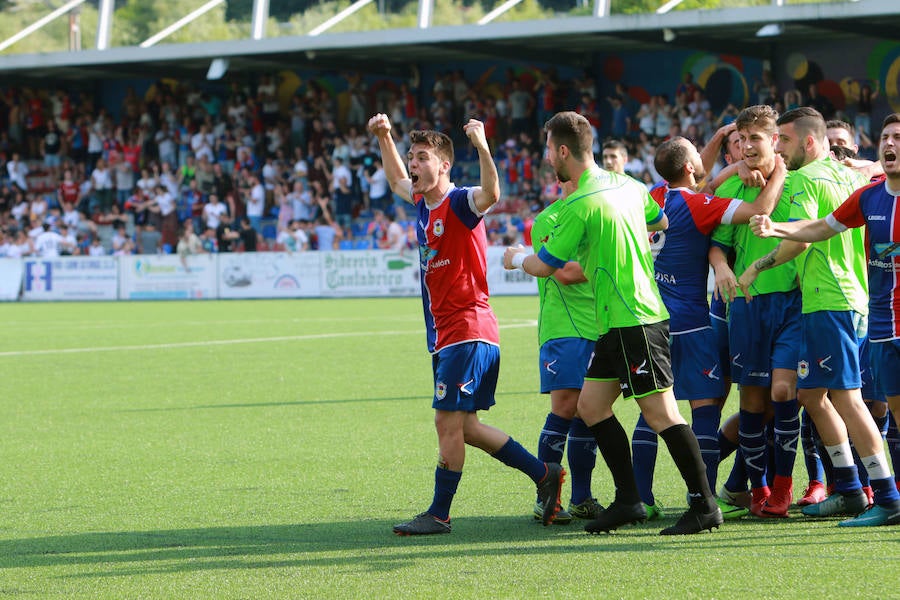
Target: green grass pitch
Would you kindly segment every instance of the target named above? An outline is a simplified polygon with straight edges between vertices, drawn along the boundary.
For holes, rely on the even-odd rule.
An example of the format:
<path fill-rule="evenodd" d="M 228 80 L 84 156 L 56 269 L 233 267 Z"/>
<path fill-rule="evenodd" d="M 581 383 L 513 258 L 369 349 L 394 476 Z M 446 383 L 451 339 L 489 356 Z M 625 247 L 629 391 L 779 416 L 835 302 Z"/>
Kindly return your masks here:
<path fill-rule="evenodd" d="M 673 522 L 684 506 L 684 489 L 666 452 L 661 449 L 654 490 L 667 511 L 664 521 L 625 528 L 611 535 L 589 536 L 577 525 L 542 527 L 532 520 L 533 484 L 525 476 L 472 449 L 452 511 L 453 534 L 428 538 L 399 538 L 390 529 L 430 504 L 437 447 L 430 404 L 432 384 L 419 299 L 330 300 L 0 305 L 0 597 L 37 598 L 801 598 L 831 594 L 840 597 L 897 598 L 900 567 L 900 527 L 848 531 L 836 527 L 837 520 L 811 521 L 793 510 L 790 520 L 727 522 L 718 532 L 682 538 L 661 538 L 657 531 Z M 533 450 L 550 401 L 537 393 L 536 297 L 493 299 L 501 327 L 502 363 L 496 407 L 481 416 Z M 600 460 L 594 475 L 594 493 L 606 504 L 613 494 L 608 472 Z M 616 411 L 627 430 L 637 419 L 634 404 L 620 400 Z M 797 463 L 797 492 L 805 484 L 802 461 Z M 732 398 L 725 412 L 737 410 Z"/>

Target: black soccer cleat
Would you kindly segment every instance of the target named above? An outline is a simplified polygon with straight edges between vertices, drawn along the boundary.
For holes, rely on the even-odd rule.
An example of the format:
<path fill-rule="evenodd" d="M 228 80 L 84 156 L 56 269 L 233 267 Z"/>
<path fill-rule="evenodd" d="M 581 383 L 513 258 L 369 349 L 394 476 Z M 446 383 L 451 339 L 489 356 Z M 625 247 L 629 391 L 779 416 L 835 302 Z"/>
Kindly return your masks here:
<path fill-rule="evenodd" d="M 543 508 L 542 518 L 541 519 L 544 526 L 549 525 L 554 519 L 560 507 L 559 501 L 560 499 L 561 488 L 564 481 L 566 472 L 559 463 L 545 463 L 547 471 L 544 477 L 537 485 L 537 492 L 538 500 L 541 504 Z"/>
<path fill-rule="evenodd" d="M 660 531 L 660 535 L 687 535 L 699 533 L 705 530 L 712 532 L 712 528 L 717 528 L 723 523 L 724 519 L 721 511 L 716 504 L 715 509 L 704 512 L 701 509 L 692 507 L 685 511 L 675 524 Z"/>
<path fill-rule="evenodd" d="M 647 513 L 643 503 L 639 501 L 632 504 L 620 502 L 616 499 L 604 510 L 600 514 L 597 518 L 587 523 L 584 528 L 586 532 L 593 534 L 604 532 L 608 533 L 626 524 L 635 524 L 644 522 L 647 518 Z"/>
<path fill-rule="evenodd" d="M 426 512 L 422 512 L 410 521 L 393 526 L 393 533 L 402 536 L 442 534 L 451 532 L 451 525 L 449 520 L 443 521 Z"/>

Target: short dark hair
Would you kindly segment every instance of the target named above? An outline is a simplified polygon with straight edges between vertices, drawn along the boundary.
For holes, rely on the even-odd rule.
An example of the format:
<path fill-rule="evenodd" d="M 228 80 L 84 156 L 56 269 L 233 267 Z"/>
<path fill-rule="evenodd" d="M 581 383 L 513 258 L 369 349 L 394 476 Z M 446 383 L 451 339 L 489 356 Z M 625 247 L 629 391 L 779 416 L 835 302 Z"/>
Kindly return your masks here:
<path fill-rule="evenodd" d="M 776 124 L 779 126 L 793 123 L 798 132 L 803 135 L 809 135 L 818 140 L 823 140 L 826 136 L 826 126 L 825 119 L 819 111 L 809 106 L 802 106 L 786 112 L 777 119 Z"/>
<path fill-rule="evenodd" d="M 661 177 L 667 181 L 674 181 L 680 179 L 682 173 L 685 166 L 688 162 L 688 150 L 682 142 L 687 141 L 690 143 L 685 137 L 677 136 L 663 142 L 658 146 L 654 160 L 654 167 Z"/>
<path fill-rule="evenodd" d="M 853 151 L 853 149 L 845 146 L 831 145 L 830 148 L 831 153 L 833 154 L 836 160 L 842 161 L 847 158 L 851 158 L 854 159 L 858 157 L 857 153 Z"/>
<path fill-rule="evenodd" d="M 883 121 L 882 126 L 882 130 L 891 124 L 896 123 L 900 123 L 900 113 L 894 113 L 887 115 Z"/>
<path fill-rule="evenodd" d="M 590 122 L 583 116 L 573 111 L 565 111 L 556 114 L 546 122 L 543 128 L 544 132 L 550 135 L 557 146 L 566 145 L 575 159 L 585 161 L 592 156 L 593 138 Z"/>
<path fill-rule="evenodd" d="M 738 115 L 735 120 L 736 127 L 739 131 L 753 125 L 757 125 L 761 127 L 766 131 L 774 134 L 777 130 L 778 113 L 771 106 L 765 105 L 754 105 L 743 109 Z"/>
<path fill-rule="evenodd" d="M 855 133 L 853 125 L 845 121 L 838 119 L 834 119 L 826 121 L 826 129 L 844 129 L 853 137 Z"/>
<path fill-rule="evenodd" d="M 454 148 L 453 143 L 450 137 L 440 132 L 432 130 L 414 130 L 409 133 L 410 145 L 419 144 L 425 145 L 433 149 L 440 159 L 447 160 L 452 166 L 454 159 Z"/>
<path fill-rule="evenodd" d="M 611 149 L 620 152 L 624 156 L 628 156 L 628 151 L 626 146 L 621 140 L 615 139 L 609 139 L 602 144 L 602 150 Z"/>

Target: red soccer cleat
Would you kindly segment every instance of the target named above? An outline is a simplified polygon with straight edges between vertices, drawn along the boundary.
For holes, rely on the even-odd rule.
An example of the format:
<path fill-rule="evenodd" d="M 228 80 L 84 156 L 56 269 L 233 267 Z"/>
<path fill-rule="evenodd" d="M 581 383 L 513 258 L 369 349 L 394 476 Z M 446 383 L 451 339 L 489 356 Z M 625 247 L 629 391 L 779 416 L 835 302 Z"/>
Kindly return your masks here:
<path fill-rule="evenodd" d="M 797 506 L 805 506 L 819 503 L 823 501 L 827 496 L 826 490 L 824 484 L 817 480 L 811 480 L 803 493 L 802 497 L 797 502 Z"/>
<path fill-rule="evenodd" d="M 763 517 L 786 518 L 788 515 L 788 511 L 793 499 L 793 485 L 792 478 L 776 475 L 773 482 L 770 496 L 763 502 L 759 516 Z"/>
<path fill-rule="evenodd" d="M 762 513 L 762 509 L 766 501 L 771 494 L 769 487 L 764 485 L 765 486 L 751 489 L 751 498 L 750 513 L 758 517 L 764 516 Z"/>

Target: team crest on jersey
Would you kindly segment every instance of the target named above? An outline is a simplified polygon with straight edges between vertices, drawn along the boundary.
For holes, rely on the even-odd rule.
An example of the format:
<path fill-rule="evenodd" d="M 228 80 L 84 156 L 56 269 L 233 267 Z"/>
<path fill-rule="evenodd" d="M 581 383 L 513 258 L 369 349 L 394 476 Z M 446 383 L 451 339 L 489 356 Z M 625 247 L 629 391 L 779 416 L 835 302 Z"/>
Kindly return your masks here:
<path fill-rule="evenodd" d="M 433 226 L 433 231 L 434 235 L 439 237 L 443 235 L 444 231 L 444 224 L 442 219 L 435 219 Z"/>
<path fill-rule="evenodd" d="M 802 360 L 798 362 L 797 374 L 799 378 L 804 380 L 809 374 L 809 362 Z"/>
<path fill-rule="evenodd" d="M 435 395 L 438 400 L 443 400 L 446 396 L 447 389 L 447 385 L 443 382 L 437 382 L 435 390 Z"/>

